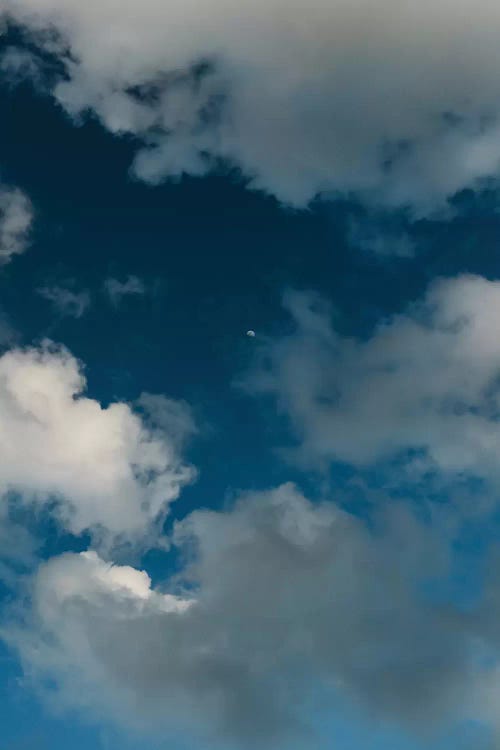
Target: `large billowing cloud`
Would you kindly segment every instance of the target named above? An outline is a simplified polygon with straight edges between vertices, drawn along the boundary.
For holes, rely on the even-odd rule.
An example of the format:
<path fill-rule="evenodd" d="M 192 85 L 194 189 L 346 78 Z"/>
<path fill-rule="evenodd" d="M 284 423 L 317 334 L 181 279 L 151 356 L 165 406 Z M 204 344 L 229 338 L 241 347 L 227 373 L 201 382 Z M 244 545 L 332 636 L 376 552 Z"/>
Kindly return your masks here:
<path fill-rule="evenodd" d="M 264 345 L 262 362 L 246 384 L 252 391 L 274 395 L 280 409 L 290 417 L 300 443 L 299 455 L 308 462 L 342 461 L 359 466 L 368 466 L 379 461 L 405 456 L 413 468 L 456 474 L 464 473 L 497 481 L 500 477 L 498 459 L 500 452 L 500 340 L 498 334 L 500 315 L 500 283 L 473 276 L 464 276 L 433 283 L 424 299 L 403 314 L 381 323 L 367 340 L 348 339 L 335 332 L 327 305 L 313 294 L 289 292 L 284 301 L 296 325 L 293 333 Z"/>
<path fill-rule="evenodd" d="M 55 98 L 75 117 L 93 111 L 111 132 L 136 134 L 144 143 L 133 166 L 137 175 L 152 182 L 186 173 L 203 174 L 221 158 L 239 167 L 254 185 L 297 207 L 307 204 L 318 192 L 358 191 L 385 205 L 410 204 L 422 213 L 442 206 L 449 195 L 484 178 L 498 176 L 500 160 L 500 89 L 498 85 L 500 10 L 494 0 L 479 0 L 473 6 L 465 0 L 423 0 L 417 3 L 381 2 L 262 0 L 250 3 L 219 0 L 86 0 L 0 0 L 0 11 L 38 36 L 39 46 L 61 58 L 67 74 L 54 87 Z M 35 76 L 33 56 L 26 73 Z M 21 55 L 10 49 L 9 61 Z"/>
<path fill-rule="evenodd" d="M 187 407 L 162 397 L 144 394 L 134 409 L 128 403 L 112 403 L 106 407 L 84 395 L 85 380 L 80 364 L 67 350 L 48 343 L 39 348 L 12 349 L 0 357 L 0 494 L 5 498 L 14 495 L 24 502 L 54 507 L 59 519 L 69 531 L 78 534 L 87 529 L 92 531 L 96 537 L 109 540 L 146 538 L 153 525 L 163 518 L 169 503 L 177 497 L 182 486 L 193 478 L 193 470 L 181 461 L 180 450 L 183 440 L 194 429 Z"/>
<path fill-rule="evenodd" d="M 423 733 L 441 722 L 469 716 L 480 675 L 474 671 L 474 641 L 456 613 L 425 600 L 420 585 L 426 577 L 447 577 L 449 561 L 447 545 L 401 506 L 379 507 L 371 532 L 362 521 L 343 512 L 332 503 L 312 504 L 291 484 L 272 491 L 245 496 L 227 512 L 196 511 L 177 527 L 176 538 L 188 561 L 183 576 L 190 582 L 189 595 L 176 596 L 152 590 L 147 574 L 128 567 L 112 566 L 93 553 L 63 555 L 42 565 L 32 584 L 33 608 L 22 625 L 12 626 L 8 637 L 19 648 L 26 667 L 40 680 L 56 680 L 61 703 L 80 706 L 100 716 L 114 716 L 124 727 L 134 722 L 150 728 L 187 729 L 216 739 L 233 739 L 254 747 L 270 742 L 275 747 L 301 737 L 300 721 L 307 698 L 321 693 L 331 700 L 342 696 L 381 719 L 404 723 Z"/>

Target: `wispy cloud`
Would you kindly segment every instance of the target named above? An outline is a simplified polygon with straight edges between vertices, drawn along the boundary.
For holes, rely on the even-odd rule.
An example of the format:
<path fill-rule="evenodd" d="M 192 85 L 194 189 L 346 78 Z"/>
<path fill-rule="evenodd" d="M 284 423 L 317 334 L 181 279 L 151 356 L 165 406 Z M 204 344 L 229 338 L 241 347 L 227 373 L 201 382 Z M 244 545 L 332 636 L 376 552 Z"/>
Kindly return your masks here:
<path fill-rule="evenodd" d="M 36 290 L 40 295 L 52 303 L 58 312 L 63 316 L 81 318 L 89 307 L 91 302 L 90 293 L 84 290 L 79 292 L 76 292 L 64 287 L 56 286 L 45 286 Z"/>
<path fill-rule="evenodd" d="M 314 294 L 287 292 L 284 302 L 297 327 L 292 334 L 264 344 L 261 363 L 246 384 L 252 392 L 274 395 L 279 409 L 289 417 L 299 443 L 295 457 L 313 464 L 338 460 L 363 468 L 384 460 L 404 457 L 409 467 L 425 472 L 435 470 L 456 475 L 468 474 L 496 481 L 500 480 L 497 457 L 499 452 L 498 409 L 500 373 L 500 347 L 496 325 L 500 312 L 500 283 L 473 276 L 463 276 L 434 282 L 424 299 L 410 307 L 406 313 L 383 321 L 365 341 L 342 337 L 332 325 L 328 305 Z"/>
<path fill-rule="evenodd" d="M 17 188 L 0 184 L 0 263 L 8 263 L 13 256 L 24 252 L 28 245 L 30 232 L 33 220 L 33 210 L 30 200 L 22 191 Z"/>
<path fill-rule="evenodd" d="M 123 297 L 131 295 L 144 295 L 146 292 L 146 287 L 143 281 L 139 277 L 130 274 L 125 281 L 121 281 L 115 278 L 109 278 L 104 281 L 104 289 L 114 307 L 118 307 L 123 298 Z"/>

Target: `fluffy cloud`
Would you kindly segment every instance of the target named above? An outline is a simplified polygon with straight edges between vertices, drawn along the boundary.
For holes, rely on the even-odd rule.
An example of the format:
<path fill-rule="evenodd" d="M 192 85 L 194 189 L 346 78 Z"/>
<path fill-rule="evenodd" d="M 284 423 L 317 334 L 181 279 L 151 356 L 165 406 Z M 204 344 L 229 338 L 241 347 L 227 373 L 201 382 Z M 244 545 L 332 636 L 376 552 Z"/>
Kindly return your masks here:
<path fill-rule="evenodd" d="M 104 286 L 105 291 L 114 306 L 118 306 L 124 296 L 133 295 L 141 295 L 145 294 L 146 289 L 143 281 L 136 276 L 130 274 L 126 281 L 122 282 L 114 278 L 110 278 L 105 281 Z"/>
<path fill-rule="evenodd" d="M 375 5 L 369 2 L 276 0 L 234 4 L 219 0 L 163 2 L 159 0 L 87 0 L 0 0 L 0 11 L 32 33 L 44 51 L 58 56 L 67 73 L 54 87 L 54 96 L 75 118 L 92 111 L 112 133 L 132 133 L 144 141 L 133 168 L 138 176 L 152 183 L 187 172 L 202 175 L 222 158 L 239 167 L 254 188 L 263 189 L 294 206 L 305 206 L 317 193 L 357 192 L 387 205 L 410 204 L 423 214 L 443 205 L 449 195 L 484 178 L 498 177 L 500 146 L 500 95 L 498 89 L 500 10 L 492 0 L 479 0 L 472 11 L 467 0 L 425 0 L 410 5 L 383 0 Z"/>
<path fill-rule="evenodd" d="M 28 198 L 21 190 L 0 184 L 0 263 L 6 263 L 15 255 L 24 252 L 27 246 L 29 238 L 29 232 L 32 224 L 33 216 L 32 206 Z"/>
<path fill-rule="evenodd" d="M 349 699 L 382 718 L 408 723 L 418 729 L 464 714 L 474 685 L 472 647 L 465 629 L 450 621 L 450 613 L 426 602 L 417 589 L 423 577 L 447 575 L 448 549 L 399 505 L 379 510 L 372 530 L 331 504 L 312 504 L 290 484 L 271 492 L 244 496 L 232 510 L 219 513 L 198 510 L 177 527 L 177 542 L 190 562 L 184 572 L 192 593 L 181 597 L 152 590 L 147 574 L 128 567 L 111 566 L 92 553 L 65 555 L 43 564 L 34 580 L 32 594 L 33 609 L 22 625 L 10 630 L 10 640 L 18 646 L 26 666 L 38 678 L 55 678 L 62 703 L 81 706 L 101 716 L 111 712 L 122 725 L 133 723 L 202 732 L 208 737 L 259 743 L 289 741 L 288 729 L 297 736 L 297 721 L 306 696 L 319 688 Z"/>
<path fill-rule="evenodd" d="M 90 295 L 87 291 L 75 292 L 69 289 L 57 286 L 43 287 L 37 290 L 40 295 L 51 302 L 59 313 L 63 316 L 67 316 L 76 318 L 80 318 L 88 308 L 90 304 Z"/>
<path fill-rule="evenodd" d="M 10 350 L 0 357 L 0 494 L 5 498 L 15 493 L 23 502 L 54 506 L 60 521 L 75 535 L 89 528 L 97 538 L 113 539 L 146 537 L 153 525 L 164 517 L 169 503 L 177 497 L 182 486 L 193 478 L 193 470 L 182 462 L 179 453 L 181 442 L 192 429 L 191 418 L 185 407 L 158 396 L 143 396 L 135 408 L 125 403 L 112 403 L 105 408 L 96 401 L 84 396 L 85 380 L 80 364 L 66 350 L 47 343 L 40 348 Z M 154 408 L 159 410 L 159 422 L 155 418 Z M 172 414 L 172 428 L 167 422 Z"/>
<path fill-rule="evenodd" d="M 283 300 L 296 325 L 292 334 L 264 345 L 261 363 L 246 384 L 251 391 L 274 395 L 282 411 L 290 417 L 300 441 L 300 455 L 308 462 L 339 460 L 362 467 L 412 451 L 412 467 L 499 479 L 498 458 L 500 451 L 500 342 L 498 336 L 498 321 L 500 317 L 500 283 L 473 276 L 463 276 L 433 283 L 424 299 L 405 313 L 380 324 L 367 340 L 345 339 L 334 331 L 326 304 L 312 294 L 289 292 Z"/>

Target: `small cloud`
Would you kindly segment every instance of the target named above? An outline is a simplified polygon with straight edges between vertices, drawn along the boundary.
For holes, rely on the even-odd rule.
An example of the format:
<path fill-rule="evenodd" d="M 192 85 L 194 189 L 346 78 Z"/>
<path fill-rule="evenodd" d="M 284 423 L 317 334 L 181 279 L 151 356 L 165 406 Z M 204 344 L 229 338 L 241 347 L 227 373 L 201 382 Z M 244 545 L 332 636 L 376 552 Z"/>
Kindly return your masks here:
<path fill-rule="evenodd" d="M 104 283 L 104 288 L 113 306 L 118 307 L 123 297 L 129 295 L 143 295 L 147 291 L 143 281 L 135 275 L 129 275 L 127 280 L 122 282 L 114 278 L 108 278 Z"/>
<path fill-rule="evenodd" d="M 33 220 L 33 210 L 30 200 L 21 190 L 0 184 L 0 263 L 8 263 L 12 256 L 24 252 L 28 245 L 29 235 Z"/>
<path fill-rule="evenodd" d="M 88 291 L 74 292 L 69 289 L 57 286 L 43 287 L 37 290 L 40 295 L 51 302 L 62 316 L 81 318 L 90 305 L 90 295 Z"/>

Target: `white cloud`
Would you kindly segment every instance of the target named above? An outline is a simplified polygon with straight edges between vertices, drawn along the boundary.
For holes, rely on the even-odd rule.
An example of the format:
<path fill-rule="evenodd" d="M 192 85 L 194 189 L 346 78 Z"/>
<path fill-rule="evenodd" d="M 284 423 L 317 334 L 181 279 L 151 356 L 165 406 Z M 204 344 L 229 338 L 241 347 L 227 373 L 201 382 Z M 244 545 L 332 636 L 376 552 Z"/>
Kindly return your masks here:
<path fill-rule="evenodd" d="M 56 286 L 50 287 L 43 287 L 37 290 L 40 295 L 51 302 L 62 316 L 67 316 L 77 318 L 81 317 L 90 305 L 90 294 L 86 291 L 75 292 L 67 288 Z"/>
<path fill-rule="evenodd" d="M 468 0 L 424 0 L 418 3 L 370 2 L 280 0 L 228 3 L 223 0 L 139 0 L 87 0 L 0 0 L 0 10 L 35 34 L 40 46 L 60 57 L 68 73 L 53 90 L 58 101 L 75 117 L 92 110 L 112 133 L 134 133 L 144 144 L 134 164 L 136 174 L 152 183 L 187 172 L 203 175 L 214 161 L 227 159 L 240 168 L 253 187 L 263 189 L 296 206 L 306 205 L 318 192 L 359 191 L 372 200 L 390 205 L 410 203 L 422 214 L 441 206 L 451 194 L 486 177 L 498 177 L 500 153 L 500 99 L 498 89 L 500 10 L 493 0 L 478 0 L 472 12 Z"/>
<path fill-rule="evenodd" d="M 30 231 L 33 219 L 33 212 L 31 204 L 27 196 L 20 189 L 0 184 L 0 264 L 9 262 L 12 256 L 24 252 L 28 244 Z"/>
<path fill-rule="evenodd" d="M 142 280 L 133 275 L 129 275 L 126 281 L 122 282 L 114 278 L 108 278 L 104 283 L 104 288 L 111 302 L 114 306 L 118 306 L 124 296 L 131 295 L 141 295 L 145 294 L 146 290 L 145 286 Z"/>
<path fill-rule="evenodd" d="M 309 463 L 337 460 L 360 466 L 395 457 L 407 450 L 421 452 L 417 461 L 410 460 L 414 468 L 428 469 L 437 468 L 443 472 L 470 474 L 499 480 L 498 456 L 500 452 L 500 341 L 497 334 L 500 317 L 500 283 L 473 276 L 463 276 L 433 283 L 424 299 L 406 312 L 379 325 L 367 340 L 343 338 L 333 329 L 327 305 L 312 294 L 290 292 L 285 297 L 285 304 L 297 327 L 292 334 L 264 345 L 261 363 L 245 384 L 251 391 L 274 395 L 281 410 L 290 417 L 300 443 L 299 455 Z"/>
<path fill-rule="evenodd" d="M 223 512 L 196 511 L 177 527 L 177 542 L 190 564 L 183 572 L 195 589 L 187 598 L 152 590 L 147 574 L 127 567 L 111 566 L 92 553 L 63 555 L 42 565 L 33 582 L 31 613 L 26 613 L 24 624 L 10 630 L 9 638 L 20 650 L 26 668 L 36 679 L 55 678 L 59 704 L 82 707 L 100 717 L 112 715 L 124 728 L 133 724 L 149 728 L 200 734 L 216 741 L 231 739 L 253 747 L 270 742 L 273 747 L 290 747 L 300 734 L 301 711 L 307 696 L 325 689 L 333 701 L 337 693 L 381 719 L 406 723 L 423 732 L 439 722 L 466 717 L 477 682 L 471 666 L 472 638 L 453 613 L 425 602 L 418 590 L 422 578 L 446 576 L 449 561 L 446 541 L 437 542 L 434 532 L 420 524 L 400 504 L 378 509 L 372 533 L 362 522 L 330 504 L 311 504 L 290 484 L 272 491 L 243 496 L 232 510 Z"/>
<path fill-rule="evenodd" d="M 84 395 L 85 381 L 80 364 L 66 349 L 48 343 L 39 348 L 12 349 L 0 357 L 0 494 L 5 497 L 10 493 L 20 494 L 21 501 L 53 507 L 59 519 L 69 531 L 78 534 L 87 529 L 92 531 L 96 540 L 144 539 L 166 513 L 170 502 L 176 499 L 183 485 L 193 479 L 193 470 L 183 463 L 179 454 L 180 442 L 192 428 L 191 418 L 184 405 L 177 404 L 174 411 L 171 401 L 145 395 L 135 410 L 128 403 L 112 403 L 106 407 Z M 151 408 L 163 408 L 157 421 Z M 174 415 L 171 431 L 165 414 Z"/>

